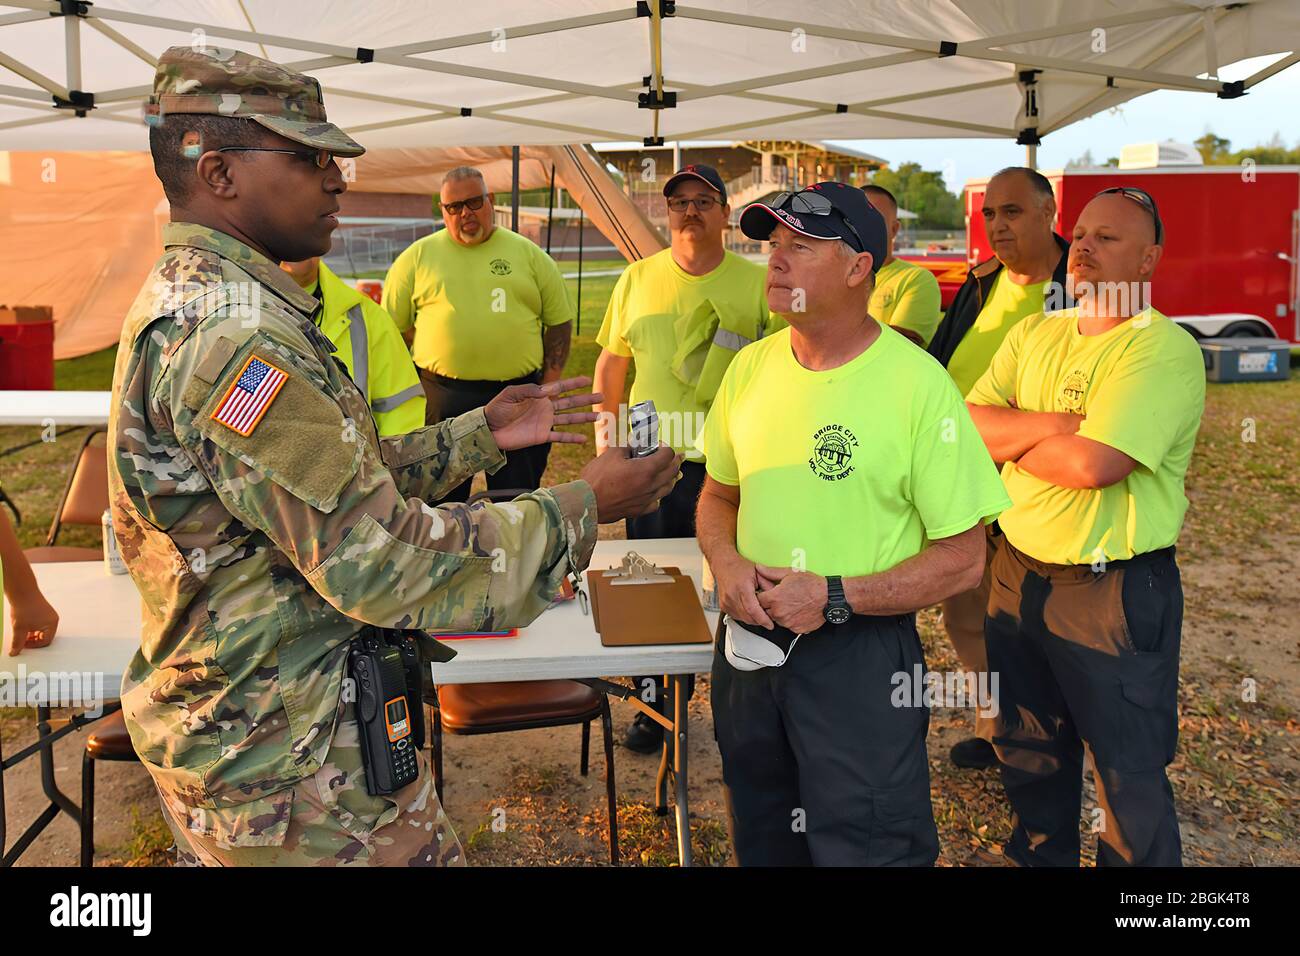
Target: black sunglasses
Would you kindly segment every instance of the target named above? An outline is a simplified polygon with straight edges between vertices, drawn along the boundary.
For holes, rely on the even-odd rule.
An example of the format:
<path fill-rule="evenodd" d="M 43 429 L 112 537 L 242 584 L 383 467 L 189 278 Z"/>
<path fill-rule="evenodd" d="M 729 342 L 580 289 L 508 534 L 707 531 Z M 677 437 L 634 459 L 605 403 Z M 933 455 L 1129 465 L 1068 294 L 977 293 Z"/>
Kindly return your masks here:
<path fill-rule="evenodd" d="M 471 211 L 479 211 L 483 206 L 486 196 L 479 196 L 464 200 L 451 202 L 442 204 L 443 213 L 458 216 L 461 214 L 462 209 L 467 209 Z"/>
<path fill-rule="evenodd" d="M 313 163 L 317 168 L 324 169 L 328 167 L 332 159 L 332 154 L 328 149 L 322 148 L 311 150 L 298 150 L 277 148 L 232 146 L 218 148 L 216 152 L 237 151 L 258 151 L 276 153 L 282 153 L 296 156 L 305 161 Z"/>
<path fill-rule="evenodd" d="M 1152 216 L 1155 233 L 1155 241 L 1156 245 L 1162 245 L 1164 232 L 1162 223 L 1153 198 L 1145 191 L 1136 187 L 1128 187 L 1118 186 L 1102 190 L 1097 195 L 1119 194 L 1136 202 L 1141 206 Z"/>
<path fill-rule="evenodd" d="M 784 191 L 776 194 L 769 202 L 771 208 L 778 209 L 788 202 L 790 211 L 799 213 L 824 217 L 833 215 L 838 216 L 854 237 L 850 244 L 860 253 L 866 251 L 860 235 L 848 217 L 840 210 L 823 194 L 806 189 L 795 192 Z M 848 241 L 848 237 L 840 236 Z"/>

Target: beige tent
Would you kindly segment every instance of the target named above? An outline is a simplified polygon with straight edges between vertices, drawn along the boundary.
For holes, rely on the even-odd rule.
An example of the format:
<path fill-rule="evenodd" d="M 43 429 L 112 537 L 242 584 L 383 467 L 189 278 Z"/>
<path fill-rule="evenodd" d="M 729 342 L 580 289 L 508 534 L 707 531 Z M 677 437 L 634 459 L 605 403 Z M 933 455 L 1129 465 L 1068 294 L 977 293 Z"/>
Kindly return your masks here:
<path fill-rule="evenodd" d="M 116 344 L 123 318 L 160 249 L 159 229 L 169 212 L 147 152 L 0 152 L 0 304 L 51 304 L 56 318 L 55 357 L 68 359 Z M 524 189 L 548 185 L 554 164 L 556 185 L 569 191 L 598 229 L 629 259 L 638 259 L 663 247 L 663 239 L 605 172 L 602 163 L 587 147 L 522 147 L 519 186 Z M 375 150 L 358 159 L 352 188 L 368 192 L 436 194 L 446 171 L 461 164 L 483 169 L 490 190 L 509 193 L 513 168 L 509 147 Z"/>

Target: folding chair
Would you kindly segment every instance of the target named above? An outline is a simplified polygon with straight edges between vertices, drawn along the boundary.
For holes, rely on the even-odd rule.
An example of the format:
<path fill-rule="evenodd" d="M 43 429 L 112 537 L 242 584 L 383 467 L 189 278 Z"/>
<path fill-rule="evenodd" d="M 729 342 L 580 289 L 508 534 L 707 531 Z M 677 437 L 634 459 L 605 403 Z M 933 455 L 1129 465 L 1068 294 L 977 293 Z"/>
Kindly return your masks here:
<path fill-rule="evenodd" d="M 436 793 L 441 801 L 443 792 L 442 734 L 474 735 L 578 724 L 582 725 L 580 774 L 588 775 L 591 721 L 600 718 L 604 741 L 609 829 L 610 863 L 617 865 L 619 858 L 612 724 L 607 695 L 578 682 L 569 680 L 532 681 L 442 685 L 436 688 L 435 699 L 429 702 L 432 731 L 430 735 Z M 472 494 L 469 503 L 485 500 L 509 500 L 528 491 L 524 489 L 500 489 Z"/>
<path fill-rule="evenodd" d="M 56 540 L 64 525 L 88 526 L 100 529 L 103 513 L 109 506 L 107 478 L 107 452 L 105 446 L 90 444 L 97 435 L 106 434 L 106 429 L 94 428 L 82 440 L 74 466 L 71 470 L 44 545 L 24 550 L 24 554 L 30 563 L 102 560 L 102 548 L 57 546 Z"/>

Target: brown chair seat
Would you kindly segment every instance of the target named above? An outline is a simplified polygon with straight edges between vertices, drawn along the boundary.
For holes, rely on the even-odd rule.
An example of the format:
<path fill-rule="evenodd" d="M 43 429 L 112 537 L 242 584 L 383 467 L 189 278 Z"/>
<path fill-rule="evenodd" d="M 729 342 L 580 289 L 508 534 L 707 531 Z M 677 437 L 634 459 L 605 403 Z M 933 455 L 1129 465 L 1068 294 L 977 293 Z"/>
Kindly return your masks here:
<path fill-rule="evenodd" d="M 86 743 L 86 752 L 92 760 L 134 760 L 138 759 L 131 742 L 121 710 L 92 724 Z"/>
<path fill-rule="evenodd" d="M 600 716 L 603 696 L 586 685 L 570 680 L 537 681 L 441 685 L 438 689 L 439 706 L 445 728 L 453 733 L 505 724 L 554 721 L 569 718 L 575 720 L 588 715 Z"/>
<path fill-rule="evenodd" d="M 101 548 L 62 546 L 39 546 L 24 550 L 24 555 L 30 564 L 103 560 L 103 553 Z"/>

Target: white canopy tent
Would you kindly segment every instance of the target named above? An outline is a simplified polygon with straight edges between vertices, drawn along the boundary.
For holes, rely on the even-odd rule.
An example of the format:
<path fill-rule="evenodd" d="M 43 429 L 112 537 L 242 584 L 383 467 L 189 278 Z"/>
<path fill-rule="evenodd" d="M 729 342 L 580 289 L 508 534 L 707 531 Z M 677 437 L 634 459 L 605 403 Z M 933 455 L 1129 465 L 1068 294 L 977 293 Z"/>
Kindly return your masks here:
<path fill-rule="evenodd" d="M 177 44 L 235 46 L 319 77 L 330 117 L 372 151 L 356 165 L 357 188 L 382 192 L 425 191 L 437 170 L 430 152 L 520 144 L 542 153 L 599 228 L 631 259 L 659 248 L 654 231 L 581 143 L 767 139 L 1006 138 L 1025 144 L 1030 166 L 1039 137 L 1149 91 L 1174 88 L 1233 99 L 1300 60 L 1300 0 L 762 0 L 700 0 L 701 6 L 658 0 L 488 0 L 473 4 L 403 0 L 0 0 L 0 198 L 0 301 L 55 304 L 58 355 L 72 355 L 108 343 L 155 248 L 153 210 L 160 192 L 143 165 L 148 142 L 140 111 L 160 52 Z M 1273 57 L 1267 66 L 1239 83 L 1218 81 L 1218 67 L 1255 57 Z M 103 162 L 92 164 L 68 151 L 97 151 Z"/>
<path fill-rule="evenodd" d="M 837 139 L 928 137 L 1009 137 L 1031 146 L 1043 135 L 1153 89 L 1177 89 L 1233 98 L 1300 59 L 1300 4 L 1292 0 L 842 0 L 701 0 L 701 5 L 655 0 L 502 0 L 456 5 L 415 0 L 102 0 L 0 0 L 0 148 L 17 150 L 142 149 L 146 140 L 139 112 L 158 52 L 174 44 L 211 44 L 244 48 L 317 75 L 325 89 L 329 116 L 370 148 L 744 138 Z M 1219 66 L 1264 54 L 1277 58 L 1245 81 L 1227 84 L 1216 79 Z"/>

